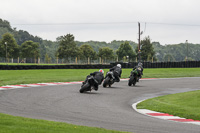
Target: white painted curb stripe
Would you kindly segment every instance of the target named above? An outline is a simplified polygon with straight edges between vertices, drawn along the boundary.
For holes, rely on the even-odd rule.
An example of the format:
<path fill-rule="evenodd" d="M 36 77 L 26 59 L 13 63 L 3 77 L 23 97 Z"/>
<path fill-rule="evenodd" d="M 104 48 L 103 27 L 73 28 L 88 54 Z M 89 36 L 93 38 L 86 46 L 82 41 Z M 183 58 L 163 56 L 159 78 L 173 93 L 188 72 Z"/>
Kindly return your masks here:
<path fill-rule="evenodd" d="M 59 82 L 43 83 L 28 84 L 14 85 L 0 86 L 0 90 L 4 90 L 15 89 L 19 88 L 32 87 L 48 86 L 59 85 L 65 85 L 76 84 L 80 84 L 84 81 L 77 81 L 75 82 Z M 143 78 L 139 80 L 153 80 L 168 79 L 182 79 L 180 78 Z M 121 81 L 126 81 L 130 78 L 123 78 L 125 79 L 121 79 Z M 189 77 L 192 78 L 200 78 L 198 77 Z"/>
<path fill-rule="evenodd" d="M 76 84 L 80 84 L 84 81 L 78 81 L 74 82 L 57 82 L 43 83 L 38 83 L 28 84 L 14 85 L 0 86 L 0 90 L 4 90 L 15 89 L 19 88 L 34 87 L 47 86 L 62 85 L 67 85 Z M 142 78 L 144 79 L 139 79 L 142 80 L 155 80 L 158 78 Z M 129 79 L 127 78 L 123 79 L 120 80 L 122 81 L 126 81 Z"/>
<path fill-rule="evenodd" d="M 166 113 L 164 113 L 153 111 L 146 109 L 137 109 L 136 105 L 137 107 L 137 103 L 138 104 L 143 101 L 145 100 L 142 100 L 137 102 L 133 104 L 132 103 L 132 108 L 137 112 L 142 114 L 145 115 L 152 117 L 166 120 L 170 120 L 171 121 L 184 123 L 193 124 L 200 125 L 200 121 L 196 120 L 189 119 L 183 118 L 176 116 L 170 115 Z"/>
<path fill-rule="evenodd" d="M 79 81 L 77 82 L 59 82 L 45 83 L 37 83 L 33 84 L 35 83 L 31 84 L 28 84 L 14 85 L 0 86 L 0 90 L 8 90 L 21 88 L 36 87 L 47 86 L 62 85 L 78 84 L 80 84 L 84 81 Z"/>

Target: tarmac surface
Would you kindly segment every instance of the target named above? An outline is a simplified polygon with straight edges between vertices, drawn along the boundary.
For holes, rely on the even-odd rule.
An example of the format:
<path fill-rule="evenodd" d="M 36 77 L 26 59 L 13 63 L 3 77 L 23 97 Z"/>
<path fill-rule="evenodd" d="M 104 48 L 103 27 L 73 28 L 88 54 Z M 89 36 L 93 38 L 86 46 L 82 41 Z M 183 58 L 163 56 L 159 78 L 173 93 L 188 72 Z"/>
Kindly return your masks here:
<path fill-rule="evenodd" d="M 50 86 L 30 87 L 6 90 L 0 90 L 0 112 L 17 116 L 21 116 L 30 118 L 41 119 L 64 122 L 79 125 L 83 125 L 93 127 L 97 127 L 114 130 L 134 132 L 135 133 L 200 133 L 200 126 L 198 125 L 181 123 L 177 122 L 164 120 L 146 116 L 137 112 L 132 108 L 132 104 L 144 99 L 170 94 L 198 90 L 200 90 L 200 77 L 195 78 L 180 78 L 168 79 L 142 80 L 134 86 L 128 86 L 128 81 L 121 81 L 118 83 L 114 83 L 111 88 L 104 88 L 100 86 L 98 91 L 94 91 L 81 94 L 79 91 L 81 84 L 60 85 Z"/>

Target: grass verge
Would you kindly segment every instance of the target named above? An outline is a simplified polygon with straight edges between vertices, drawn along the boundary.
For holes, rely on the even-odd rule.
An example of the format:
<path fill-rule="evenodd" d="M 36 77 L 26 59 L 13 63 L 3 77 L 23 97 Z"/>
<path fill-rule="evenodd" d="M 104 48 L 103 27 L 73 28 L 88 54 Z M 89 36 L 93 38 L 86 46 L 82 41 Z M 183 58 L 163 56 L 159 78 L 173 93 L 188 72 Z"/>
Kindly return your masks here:
<path fill-rule="evenodd" d="M 35 83 L 48 82 L 58 82 L 77 81 L 83 81 L 87 75 L 91 73 L 91 72 L 98 71 L 98 69 L 51 69 L 39 70 L 35 69 L 37 70 L 0 70 L 0 86 L 6 85 L 25 84 Z M 168 68 L 162 69 L 164 68 L 161 68 L 157 69 L 144 69 L 144 73 L 143 78 L 165 78 L 184 77 L 199 77 L 200 73 L 200 68 Z M 123 69 L 122 72 L 122 78 L 128 78 L 132 69 Z M 104 69 L 104 76 L 108 69 Z"/>
<path fill-rule="evenodd" d="M 167 113 L 172 115 L 195 120 L 200 120 L 200 98 L 200 92 L 199 90 L 197 91 L 186 92 L 184 93 L 172 94 L 158 97 L 146 100 L 138 104 L 137 107 L 139 109 L 147 109 L 160 112 Z"/>
<path fill-rule="evenodd" d="M 12 116 L 0 113 L 0 132 L 3 133 L 123 133 L 119 131 L 109 130 L 108 130 L 101 128 L 89 127 L 83 126 L 79 126 L 65 123 L 61 122 L 56 122 L 43 120 L 39 120 L 27 118 Z"/>

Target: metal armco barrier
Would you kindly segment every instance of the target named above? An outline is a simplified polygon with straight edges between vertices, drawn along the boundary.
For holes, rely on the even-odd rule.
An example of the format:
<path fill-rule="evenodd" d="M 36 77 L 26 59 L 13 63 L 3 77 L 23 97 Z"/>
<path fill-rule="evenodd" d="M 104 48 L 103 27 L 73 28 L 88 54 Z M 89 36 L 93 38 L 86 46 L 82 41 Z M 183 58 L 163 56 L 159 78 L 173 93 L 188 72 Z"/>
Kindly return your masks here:
<path fill-rule="evenodd" d="M 0 70 L 20 70 L 37 69 L 108 69 L 118 64 L 121 64 L 122 66 L 122 68 L 132 68 L 138 64 L 137 62 L 129 62 L 125 63 L 121 62 L 114 62 L 116 63 L 105 64 L 83 65 L 0 65 Z M 149 62 L 142 62 L 144 68 L 185 68 L 200 67 L 200 61 L 185 61 L 183 62 L 153 62 L 155 63 Z"/>
<path fill-rule="evenodd" d="M 143 63 L 143 67 L 146 68 L 189 68 L 196 67 L 200 67 L 200 61 L 184 61 L 180 62 L 152 62 L 154 63 L 150 62 L 141 62 Z M 121 63 L 123 62 L 114 62 L 116 63 L 111 63 L 111 66 L 114 66 L 118 64 L 122 64 L 122 68 L 132 68 L 138 64 L 137 62 Z"/>
<path fill-rule="evenodd" d="M 110 64 L 106 65 L 98 64 L 94 64 L 96 65 L 0 65 L 0 70 L 21 70 L 36 69 L 101 69 L 110 68 L 111 65 Z"/>

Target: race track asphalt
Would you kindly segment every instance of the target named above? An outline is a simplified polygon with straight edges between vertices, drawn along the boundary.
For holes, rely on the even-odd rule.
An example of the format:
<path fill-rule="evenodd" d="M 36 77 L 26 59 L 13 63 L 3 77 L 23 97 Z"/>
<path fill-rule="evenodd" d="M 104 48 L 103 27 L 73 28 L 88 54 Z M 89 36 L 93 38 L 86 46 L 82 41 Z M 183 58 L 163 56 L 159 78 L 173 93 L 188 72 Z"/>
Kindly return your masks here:
<path fill-rule="evenodd" d="M 98 91 L 94 91 L 83 94 L 79 93 L 80 85 L 81 84 L 62 85 L 38 87 L 23 88 L 8 90 L 0 90 L 0 112 L 13 115 L 39 119 L 43 119 L 48 120 L 65 122 L 79 125 L 83 125 L 93 127 L 97 127 L 115 130 L 123 131 L 127 131 L 137 133 L 200 133 L 200 126 L 198 125 L 188 124 L 164 120 L 146 116 L 138 113 L 132 108 L 132 104 L 136 102 L 141 100 L 158 96 L 189 91 L 200 90 L 200 77 L 198 78 L 188 78 L 166 79 L 146 80 L 142 80 L 134 87 L 130 87 L 127 85 L 127 81 L 120 81 L 119 83 L 115 83 L 111 88 L 103 88 L 101 84 Z"/>

